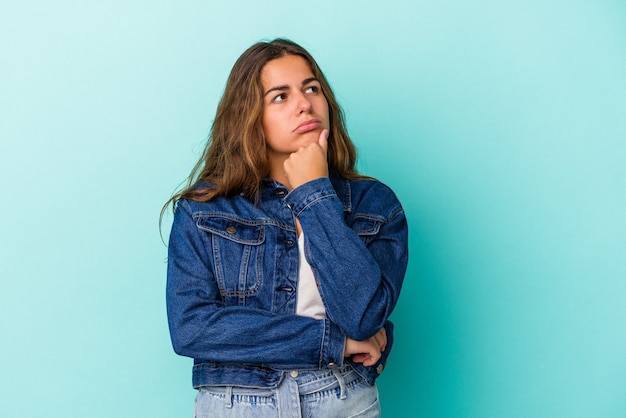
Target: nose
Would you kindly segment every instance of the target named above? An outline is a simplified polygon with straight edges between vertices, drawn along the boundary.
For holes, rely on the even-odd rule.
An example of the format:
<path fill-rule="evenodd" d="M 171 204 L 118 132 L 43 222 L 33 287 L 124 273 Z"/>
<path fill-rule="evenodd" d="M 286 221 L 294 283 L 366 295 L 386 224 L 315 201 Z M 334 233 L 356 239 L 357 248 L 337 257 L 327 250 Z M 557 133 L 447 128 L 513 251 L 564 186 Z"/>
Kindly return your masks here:
<path fill-rule="evenodd" d="M 298 114 L 305 113 L 309 113 L 311 110 L 312 104 L 308 97 L 305 95 L 301 93 L 298 98 L 297 103 L 297 112 Z"/>

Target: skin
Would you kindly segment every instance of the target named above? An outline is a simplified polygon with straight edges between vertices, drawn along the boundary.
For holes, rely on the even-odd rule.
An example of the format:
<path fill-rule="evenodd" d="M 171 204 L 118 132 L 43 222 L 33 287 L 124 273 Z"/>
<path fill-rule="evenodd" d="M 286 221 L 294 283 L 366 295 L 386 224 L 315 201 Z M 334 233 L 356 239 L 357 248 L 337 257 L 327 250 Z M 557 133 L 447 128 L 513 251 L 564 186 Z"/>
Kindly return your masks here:
<path fill-rule="evenodd" d="M 320 83 L 315 79 L 307 61 L 299 56 L 287 55 L 280 58 L 270 61 L 263 67 L 260 76 L 264 94 L 264 107 L 262 123 L 265 136 L 270 166 L 270 178 L 282 183 L 291 190 L 309 181 L 328 176 L 327 154 L 329 122 L 328 104 L 321 90 Z M 357 341 L 346 337 L 344 356 L 352 356 L 353 361 L 369 366 L 376 364 L 385 348 L 387 340 L 384 327 L 366 341 Z M 296 218 L 296 225 L 300 234 L 300 225 Z"/>
<path fill-rule="evenodd" d="M 262 120 L 270 165 L 270 177 L 292 189 L 312 179 L 329 175 L 326 161 L 327 133 L 329 126 L 329 114 L 327 101 L 323 94 L 319 83 L 315 78 L 306 60 L 298 56 L 288 55 L 268 62 L 261 71 L 261 81 L 264 93 L 264 108 Z"/>

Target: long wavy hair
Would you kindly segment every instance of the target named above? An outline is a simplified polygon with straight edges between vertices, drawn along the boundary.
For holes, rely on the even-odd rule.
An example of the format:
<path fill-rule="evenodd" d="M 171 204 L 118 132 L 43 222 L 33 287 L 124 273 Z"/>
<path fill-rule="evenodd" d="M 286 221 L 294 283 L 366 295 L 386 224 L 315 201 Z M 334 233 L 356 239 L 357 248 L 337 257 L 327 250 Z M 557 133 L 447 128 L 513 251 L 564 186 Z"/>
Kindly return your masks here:
<path fill-rule="evenodd" d="M 164 205 L 161 216 L 168 206 L 182 198 L 198 201 L 209 201 L 218 196 L 231 196 L 239 193 L 254 201 L 258 199 L 261 182 L 270 172 L 262 121 L 264 105 L 261 78 L 261 71 L 269 61 L 288 55 L 300 56 L 308 62 L 314 75 L 320 83 L 322 91 L 327 101 L 329 109 L 328 166 L 330 170 L 345 178 L 358 178 L 363 177 L 356 171 L 355 166 L 357 157 L 356 150 L 346 130 L 343 113 L 326 78 L 314 59 L 305 49 L 292 41 L 285 39 L 277 39 L 267 42 L 258 42 L 246 50 L 235 63 L 228 78 L 224 92 L 219 104 L 206 146 L 199 160 L 193 168 L 182 190 L 173 195 Z"/>

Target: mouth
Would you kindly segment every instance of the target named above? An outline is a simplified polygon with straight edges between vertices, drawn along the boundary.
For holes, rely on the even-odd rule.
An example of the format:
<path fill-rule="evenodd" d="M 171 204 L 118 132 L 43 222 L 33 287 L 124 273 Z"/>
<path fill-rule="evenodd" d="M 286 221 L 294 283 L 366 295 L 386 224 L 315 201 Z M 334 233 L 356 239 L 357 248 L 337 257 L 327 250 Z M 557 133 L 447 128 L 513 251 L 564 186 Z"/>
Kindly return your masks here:
<path fill-rule="evenodd" d="M 312 119 L 303 122 L 294 129 L 293 132 L 300 133 L 305 133 L 316 129 L 321 126 L 321 121 L 320 121 L 316 119 Z"/>

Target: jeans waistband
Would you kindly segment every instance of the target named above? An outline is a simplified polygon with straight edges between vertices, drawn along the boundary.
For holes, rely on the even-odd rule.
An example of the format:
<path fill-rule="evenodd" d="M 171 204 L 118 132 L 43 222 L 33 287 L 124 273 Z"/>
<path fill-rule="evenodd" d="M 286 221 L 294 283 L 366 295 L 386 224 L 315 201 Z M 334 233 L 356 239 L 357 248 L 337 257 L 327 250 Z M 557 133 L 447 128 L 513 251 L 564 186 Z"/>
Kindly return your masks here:
<path fill-rule="evenodd" d="M 305 370 L 293 372 L 289 372 L 289 375 L 298 385 L 301 396 L 317 392 L 330 390 L 340 386 L 341 392 L 341 398 L 345 399 L 345 386 L 362 377 L 352 368 L 352 366 L 348 364 L 338 368 L 319 370 Z"/>
<path fill-rule="evenodd" d="M 272 389 L 236 386 L 215 386 L 211 385 L 203 386 L 217 393 L 224 393 L 227 405 L 231 404 L 232 396 L 244 396 L 267 397 L 274 396 L 281 386 L 295 384 L 300 395 L 308 395 L 333 389 L 340 388 L 340 399 L 346 399 L 346 386 L 355 381 L 362 378 L 353 368 L 350 364 L 345 364 L 344 366 L 331 369 L 315 370 L 298 370 L 284 371 L 282 380 L 277 389 Z"/>

